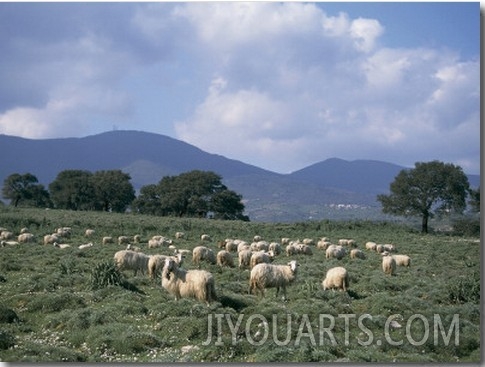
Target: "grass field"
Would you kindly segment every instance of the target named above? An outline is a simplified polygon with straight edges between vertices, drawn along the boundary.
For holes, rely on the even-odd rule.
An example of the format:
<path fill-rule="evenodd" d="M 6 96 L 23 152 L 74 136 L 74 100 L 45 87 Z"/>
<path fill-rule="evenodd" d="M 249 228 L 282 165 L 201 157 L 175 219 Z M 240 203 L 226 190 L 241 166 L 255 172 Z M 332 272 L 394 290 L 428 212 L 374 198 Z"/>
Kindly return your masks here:
<path fill-rule="evenodd" d="M 4 208 L 0 209 L 0 225 L 17 234 L 25 226 L 36 236 L 36 243 L 0 248 L 0 360 L 30 362 L 68 361 L 73 362 L 272 362 L 352 361 L 358 362 L 478 362 L 480 357 L 480 238 L 466 238 L 443 234 L 423 235 L 412 228 L 392 223 L 359 221 L 316 221 L 288 224 L 274 224 L 188 219 L 164 218 L 124 214 Z M 367 259 L 326 260 L 324 251 L 313 248 L 313 256 L 294 256 L 300 265 L 296 281 L 288 287 L 288 301 L 276 298 L 274 289 L 267 290 L 265 298 L 248 294 L 249 270 L 227 269 L 204 263 L 201 267 L 213 273 L 219 300 L 209 306 L 190 299 L 175 300 L 161 286 L 160 280 L 153 282 L 147 276 L 124 272 L 119 283 L 104 286 L 99 279 L 115 275 L 109 265 L 115 252 L 125 247 L 117 244 L 101 245 L 102 236 L 141 235 L 143 242 L 139 245 L 146 254 L 170 254 L 169 248 L 148 249 L 146 243 L 151 236 L 158 234 L 173 238 L 176 231 L 184 231 L 187 238 L 173 241 L 178 248 L 191 250 L 200 243 L 201 233 L 211 234 L 213 241 L 207 245 L 217 251 L 217 241 L 235 237 L 250 242 L 255 234 L 269 241 L 280 241 L 283 236 L 295 239 L 329 237 L 334 244 L 340 238 L 354 238 L 361 249 L 369 241 L 395 244 L 399 253 L 412 256 L 411 268 L 398 267 L 396 276 L 385 275 L 381 269 L 381 255 L 364 249 Z M 334 266 L 344 266 L 350 274 L 350 287 L 347 293 L 322 289 L 321 283 L 327 270 Z M 63 249 L 42 245 L 43 236 L 62 226 L 72 227 L 71 248 Z M 85 239 L 84 232 L 88 227 L 97 231 L 92 239 Z M 287 263 L 289 258 L 283 253 L 273 261 L 279 264 Z M 94 241 L 93 247 L 79 251 L 77 245 Z M 189 257 L 182 267 L 193 268 Z"/>

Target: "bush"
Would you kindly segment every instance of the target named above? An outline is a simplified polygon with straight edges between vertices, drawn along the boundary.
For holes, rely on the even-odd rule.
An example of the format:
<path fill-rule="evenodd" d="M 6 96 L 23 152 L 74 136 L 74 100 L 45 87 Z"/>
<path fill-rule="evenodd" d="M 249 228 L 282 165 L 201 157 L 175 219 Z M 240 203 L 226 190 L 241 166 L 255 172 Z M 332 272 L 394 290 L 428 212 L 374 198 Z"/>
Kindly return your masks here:
<path fill-rule="evenodd" d="M 463 219 L 458 219 L 453 222 L 453 234 L 461 236 L 480 236 L 480 218 L 461 218 Z"/>
<path fill-rule="evenodd" d="M 449 300 L 454 303 L 467 303 L 465 302 L 480 303 L 480 275 L 479 271 L 474 271 L 474 272 L 465 277 L 459 278 L 453 281 L 449 286 L 448 290 Z"/>

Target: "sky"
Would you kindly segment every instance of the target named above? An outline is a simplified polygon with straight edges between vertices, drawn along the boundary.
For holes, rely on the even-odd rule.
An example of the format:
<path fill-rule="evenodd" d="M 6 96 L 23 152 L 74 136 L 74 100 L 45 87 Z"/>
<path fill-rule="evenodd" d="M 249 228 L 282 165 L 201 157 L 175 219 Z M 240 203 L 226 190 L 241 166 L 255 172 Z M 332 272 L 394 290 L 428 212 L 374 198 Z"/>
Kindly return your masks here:
<path fill-rule="evenodd" d="M 87 136 L 113 130 L 137 130 L 166 135 L 194 145 L 207 152 L 218 154 L 279 173 L 289 173 L 332 157 L 349 160 L 372 159 L 413 167 L 414 163 L 437 160 L 461 166 L 466 173 L 480 173 L 480 2 L 406 2 L 402 3 L 330 2 L 256 2 L 42 3 L 0 2 L 0 133 L 34 139 Z"/>

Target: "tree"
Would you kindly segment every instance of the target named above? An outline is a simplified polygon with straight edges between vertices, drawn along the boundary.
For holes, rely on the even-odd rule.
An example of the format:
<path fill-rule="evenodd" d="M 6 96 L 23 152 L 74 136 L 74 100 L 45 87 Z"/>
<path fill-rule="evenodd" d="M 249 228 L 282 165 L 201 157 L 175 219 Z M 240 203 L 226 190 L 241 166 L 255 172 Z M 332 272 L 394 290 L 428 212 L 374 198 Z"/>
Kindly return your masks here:
<path fill-rule="evenodd" d="M 125 212 L 128 207 L 133 201 L 135 198 L 135 191 L 130 181 L 130 175 L 119 170 L 108 170 L 104 171 L 98 171 L 93 174 L 91 181 L 94 188 L 95 197 L 94 202 L 94 206 L 96 210 L 120 212 Z"/>
<path fill-rule="evenodd" d="M 39 184 L 36 176 L 32 174 L 28 173 L 22 175 L 17 173 L 15 173 L 5 178 L 2 190 L 3 198 L 11 200 L 11 205 L 17 207 L 20 203 L 24 203 L 25 205 L 40 206 L 49 206 L 50 201 L 49 198 L 49 193 L 45 190 L 43 185 Z"/>
<path fill-rule="evenodd" d="M 95 189 L 92 182 L 92 173 L 85 170 L 64 170 L 59 173 L 54 181 L 49 186 L 50 195 L 54 205 L 57 209 L 82 210 L 95 210 Z"/>
<path fill-rule="evenodd" d="M 461 167 L 436 161 L 426 163 L 417 162 L 414 169 L 407 170 L 407 169 L 401 171 L 390 185 L 391 195 L 378 195 L 377 199 L 381 202 L 384 213 L 406 216 L 421 216 L 422 220 L 422 233 L 428 233 L 428 220 L 436 213 L 449 212 L 453 210 L 461 214 L 466 206 L 466 198 L 469 187 L 468 177 L 462 171 Z"/>
<path fill-rule="evenodd" d="M 157 185 L 149 185 L 141 188 L 140 194 L 134 203 L 134 207 L 141 213 L 167 216 L 169 215 L 181 217 L 199 217 L 206 218 L 209 212 L 214 213 L 214 217 L 224 219 L 247 219 L 242 214 L 244 207 L 241 201 L 241 197 L 227 188 L 226 186 L 221 183 L 221 177 L 213 172 L 195 170 L 175 176 L 169 176 L 163 177 Z"/>

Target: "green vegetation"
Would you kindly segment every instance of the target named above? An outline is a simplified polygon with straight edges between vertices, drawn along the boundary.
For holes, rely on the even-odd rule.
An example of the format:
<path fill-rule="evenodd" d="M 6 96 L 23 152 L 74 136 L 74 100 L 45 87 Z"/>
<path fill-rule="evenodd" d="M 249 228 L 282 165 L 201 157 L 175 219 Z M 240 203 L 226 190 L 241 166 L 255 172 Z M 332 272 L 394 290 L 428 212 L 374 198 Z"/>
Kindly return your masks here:
<path fill-rule="evenodd" d="M 0 207 L 0 226 L 17 233 L 25 226 L 36 235 L 36 243 L 0 247 L 0 360 L 8 362 L 253 362 L 413 362 L 478 362 L 480 358 L 480 244 L 478 236 L 459 236 L 447 232 L 424 234 L 417 228 L 389 222 L 354 221 L 311 221 L 288 224 L 162 217 L 131 214 L 4 207 Z M 214 241 L 206 245 L 218 251 L 217 242 L 229 238 L 239 238 L 251 242 L 254 235 L 259 235 L 268 241 L 280 241 L 283 236 L 295 239 L 329 237 L 334 244 L 340 238 L 353 238 L 366 254 L 367 260 L 326 259 L 324 251 L 314 248 L 313 256 L 294 256 L 300 265 L 296 282 L 288 287 L 288 302 L 275 299 L 275 289 L 267 290 L 266 298 L 248 294 L 249 270 L 223 268 L 205 263 L 200 266 L 214 274 L 219 301 L 209 306 L 191 299 L 174 300 L 161 286 L 160 280 L 154 281 L 143 275 L 133 276 L 133 271 L 119 272 L 112 264 L 113 253 L 125 247 L 115 244 L 101 245 L 102 236 L 141 235 L 142 241 L 138 246 L 147 254 L 172 254 L 168 247 L 148 249 L 147 240 L 156 233 L 172 238 L 177 248 L 190 250 L 200 244 L 201 233 L 208 233 Z M 411 268 L 398 267 L 396 276 L 386 276 L 381 269 L 381 255 L 365 250 L 366 241 L 395 244 L 399 253 L 412 257 Z M 349 293 L 322 290 L 321 283 L 327 270 L 334 266 L 344 266 L 350 274 Z M 72 238 L 62 240 L 72 246 L 64 249 L 41 245 L 43 236 L 62 226 L 72 227 Z M 282 253 L 273 261 L 278 264 L 288 263 L 288 257 Z M 83 235 L 88 227 L 96 230 L 94 237 L 88 239 Z M 93 241 L 94 247 L 80 250 L 77 245 Z M 185 232 L 185 239 L 175 239 L 176 231 Z M 183 268 L 192 269 L 191 260 L 186 258 Z"/>

